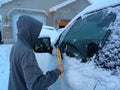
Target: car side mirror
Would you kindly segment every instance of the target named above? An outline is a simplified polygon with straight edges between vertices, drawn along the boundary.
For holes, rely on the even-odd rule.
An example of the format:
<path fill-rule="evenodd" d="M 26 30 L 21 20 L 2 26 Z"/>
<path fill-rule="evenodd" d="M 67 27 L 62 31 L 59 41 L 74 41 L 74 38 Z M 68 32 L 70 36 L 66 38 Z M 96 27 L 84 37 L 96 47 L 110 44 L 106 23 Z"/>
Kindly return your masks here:
<path fill-rule="evenodd" d="M 41 37 L 43 38 L 39 38 L 34 46 L 34 51 L 38 53 L 52 53 L 53 48 L 51 46 L 50 37 Z"/>

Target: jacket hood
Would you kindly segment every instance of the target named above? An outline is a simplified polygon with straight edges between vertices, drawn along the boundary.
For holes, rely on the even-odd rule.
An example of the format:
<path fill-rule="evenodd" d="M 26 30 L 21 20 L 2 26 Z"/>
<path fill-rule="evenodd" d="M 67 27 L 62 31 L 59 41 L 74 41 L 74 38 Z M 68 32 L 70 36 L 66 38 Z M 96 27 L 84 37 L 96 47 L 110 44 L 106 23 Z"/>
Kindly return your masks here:
<path fill-rule="evenodd" d="M 42 23 L 41 22 L 37 20 L 32 17 L 24 15 L 22 16 L 20 16 L 17 22 L 18 35 L 17 33 L 18 37 L 17 39 L 19 40 L 20 39 L 24 44 L 28 44 L 31 48 L 33 48 L 35 43 L 36 43 L 37 40 L 42 27 Z"/>

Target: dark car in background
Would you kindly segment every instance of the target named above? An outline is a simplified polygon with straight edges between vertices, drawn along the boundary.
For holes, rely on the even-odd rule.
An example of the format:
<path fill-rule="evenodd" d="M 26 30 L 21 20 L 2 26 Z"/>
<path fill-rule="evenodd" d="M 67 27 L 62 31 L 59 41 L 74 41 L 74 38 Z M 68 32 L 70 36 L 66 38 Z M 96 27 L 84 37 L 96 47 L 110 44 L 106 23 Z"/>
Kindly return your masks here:
<path fill-rule="evenodd" d="M 97 6 L 93 5 L 87 8 L 80 13 L 74 18 L 71 21 L 64 29 L 64 31 L 60 34 L 58 39 L 55 44 L 56 49 L 58 47 L 59 47 L 61 51 L 62 54 L 66 53 L 65 54 L 69 57 L 73 57 L 79 60 L 84 63 L 90 61 L 92 57 L 92 59 L 96 64 L 98 66 L 106 69 L 115 70 L 119 68 L 120 66 L 120 2 L 116 0 L 117 1 L 110 4 L 111 3 L 109 3 L 102 5 Z"/>
<path fill-rule="evenodd" d="M 2 22 L 1 17 L 0 15 L 0 45 L 2 42 L 2 37 L 1 32 L 2 28 L 2 24 L 1 20 Z"/>

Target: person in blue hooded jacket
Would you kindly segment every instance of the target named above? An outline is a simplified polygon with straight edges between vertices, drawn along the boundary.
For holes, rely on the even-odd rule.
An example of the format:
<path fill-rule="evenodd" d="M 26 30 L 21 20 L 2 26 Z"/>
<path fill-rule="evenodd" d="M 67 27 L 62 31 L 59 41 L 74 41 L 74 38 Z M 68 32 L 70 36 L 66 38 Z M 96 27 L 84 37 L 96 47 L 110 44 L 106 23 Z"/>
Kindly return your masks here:
<path fill-rule="evenodd" d="M 49 86 L 53 84 L 58 78 L 61 73 L 64 72 L 64 68 L 62 64 L 58 64 L 56 68 L 54 70 L 50 71 L 49 71 L 45 74 L 44 75 L 42 71 L 39 67 L 36 60 L 35 55 L 33 51 L 34 47 L 34 43 L 35 44 L 37 40 L 42 27 L 42 23 L 35 19 L 29 16 L 23 15 L 24 16 L 20 16 L 17 22 L 18 33 L 17 36 L 17 41 L 13 46 L 11 50 L 10 57 L 10 72 L 9 81 L 8 90 L 47 90 Z"/>

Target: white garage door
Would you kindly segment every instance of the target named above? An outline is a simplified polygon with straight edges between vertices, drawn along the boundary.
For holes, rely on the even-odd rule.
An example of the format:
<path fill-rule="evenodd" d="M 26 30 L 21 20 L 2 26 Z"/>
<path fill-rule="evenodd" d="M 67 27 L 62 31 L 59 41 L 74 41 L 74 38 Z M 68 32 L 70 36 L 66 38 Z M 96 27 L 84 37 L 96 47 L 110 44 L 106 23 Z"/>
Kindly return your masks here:
<path fill-rule="evenodd" d="M 12 21 L 13 33 L 13 41 L 16 42 L 17 38 L 17 28 L 16 23 L 18 19 L 21 15 L 27 15 L 31 16 L 40 21 L 45 25 L 46 25 L 46 17 L 43 15 L 34 15 L 26 14 L 20 13 L 22 14 L 16 14 L 12 16 L 12 19 L 13 23 Z"/>

